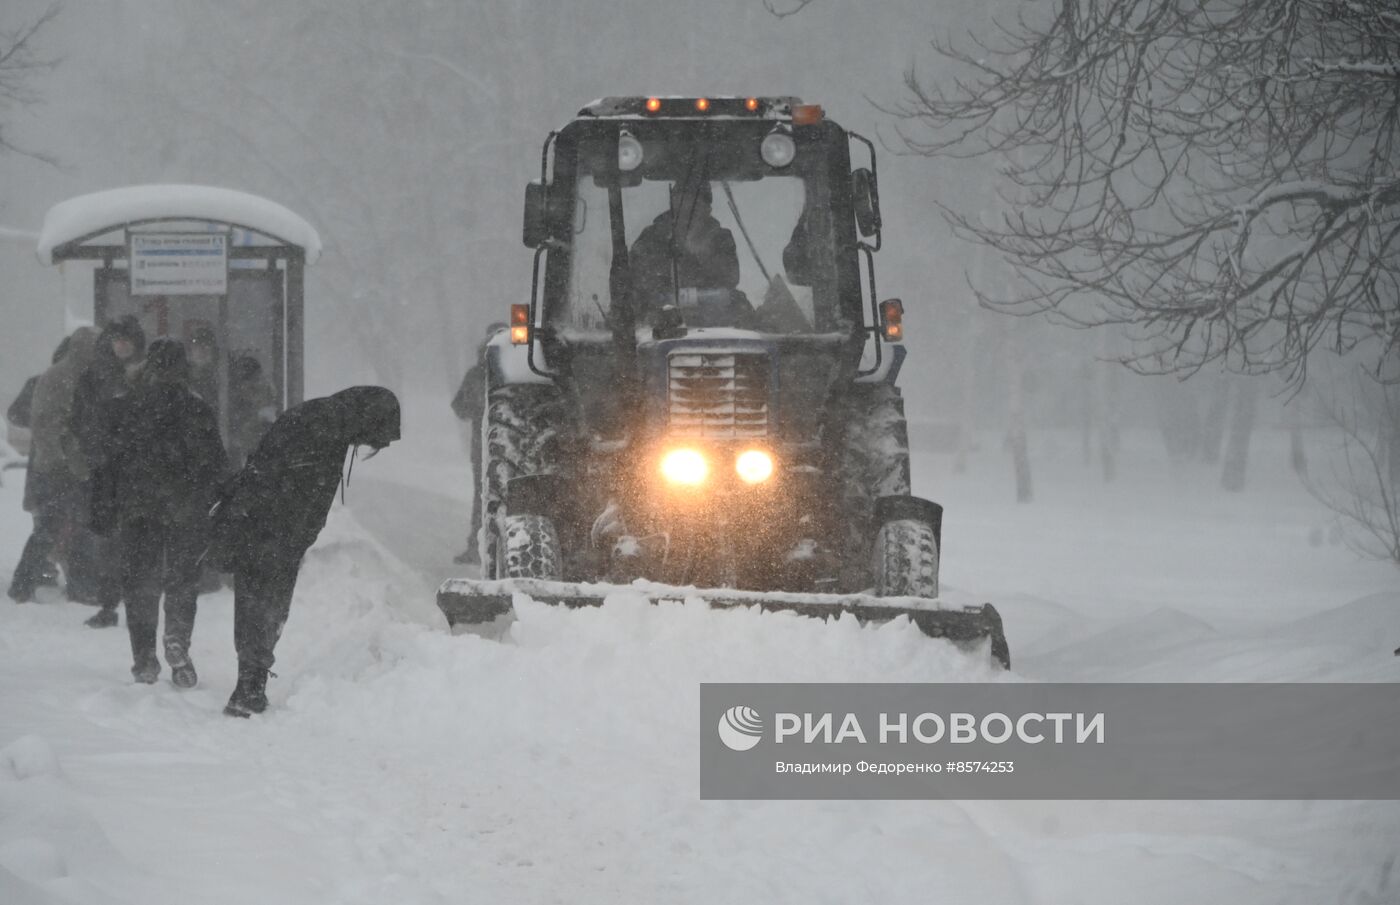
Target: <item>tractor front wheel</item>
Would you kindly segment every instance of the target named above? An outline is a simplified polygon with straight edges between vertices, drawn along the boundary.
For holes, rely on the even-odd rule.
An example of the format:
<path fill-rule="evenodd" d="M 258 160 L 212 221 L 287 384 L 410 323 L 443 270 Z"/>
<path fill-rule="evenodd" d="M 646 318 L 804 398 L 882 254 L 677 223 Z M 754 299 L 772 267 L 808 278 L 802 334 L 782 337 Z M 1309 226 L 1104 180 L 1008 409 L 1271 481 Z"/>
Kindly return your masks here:
<path fill-rule="evenodd" d="M 550 580 L 560 580 L 563 574 L 561 546 L 557 530 L 552 519 L 538 515 L 527 514 L 523 515 L 507 515 L 503 518 L 504 540 L 504 572 L 506 578 L 528 578 Z"/>
<path fill-rule="evenodd" d="M 922 521 L 910 519 L 898 519 L 887 522 L 880 527 L 873 546 L 875 586 L 877 597 L 907 596 L 933 599 L 938 596 L 939 551 L 937 538 L 932 526 Z"/>

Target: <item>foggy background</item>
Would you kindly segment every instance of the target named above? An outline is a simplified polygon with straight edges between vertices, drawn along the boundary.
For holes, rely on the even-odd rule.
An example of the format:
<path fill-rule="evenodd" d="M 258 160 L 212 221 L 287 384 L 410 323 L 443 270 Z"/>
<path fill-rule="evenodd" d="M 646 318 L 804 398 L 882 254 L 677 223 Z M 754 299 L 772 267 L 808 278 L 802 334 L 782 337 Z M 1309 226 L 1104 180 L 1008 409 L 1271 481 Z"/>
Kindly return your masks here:
<path fill-rule="evenodd" d="M 760 0 L 716 0 L 701 5 L 634 0 L 568 5 L 522 0 L 510 3 L 223 0 L 70 0 L 36 39 L 37 52 L 57 64 L 32 81 L 43 102 L 6 112 L 10 141 L 55 157 L 56 166 L 15 154 L 0 155 L 0 227 L 37 231 L 49 206 L 84 192 L 146 182 L 186 182 L 228 187 L 268 197 L 301 214 L 320 231 L 327 252 L 307 273 L 307 394 L 318 395 L 353 383 L 380 382 L 409 397 L 442 397 L 442 414 L 483 328 L 528 295 L 530 253 L 519 241 L 523 186 L 538 175 L 540 143 L 594 97 L 617 94 L 795 95 L 825 107 L 830 118 L 887 146 L 879 160 L 885 246 L 876 259 L 880 296 L 904 298 L 909 358 L 902 381 L 917 444 L 976 456 L 971 428 L 1014 434 L 1017 424 L 1077 432 L 1073 443 L 1112 477 L 1112 441 L 1118 429 L 1165 427 L 1173 461 L 1228 459 L 1229 392 L 1255 400 L 1259 426 L 1309 426 L 1317 421 L 1298 404 L 1285 411 L 1281 379 L 1220 377 L 1210 367 L 1189 381 L 1142 377 L 1104 361 L 1126 352 L 1111 330 L 1079 331 L 979 310 L 966 279 L 995 283 L 1005 264 L 953 236 L 934 204 L 991 211 L 998 182 L 995 160 L 930 159 L 903 153 L 892 116 L 879 110 L 904 98 L 904 75 L 912 66 L 925 81 L 942 77 L 930 39 L 986 29 L 993 16 L 1025 8 L 1012 2 L 816 2 L 787 18 L 772 15 Z M 64 297 L 75 311 L 90 312 L 90 267 L 37 265 L 31 239 L 0 238 L 0 286 L 6 318 L 0 337 L 0 392 L 42 369 L 64 329 Z M 50 4 L 36 0 L 7 0 L 2 16 L 8 27 L 37 18 Z"/>

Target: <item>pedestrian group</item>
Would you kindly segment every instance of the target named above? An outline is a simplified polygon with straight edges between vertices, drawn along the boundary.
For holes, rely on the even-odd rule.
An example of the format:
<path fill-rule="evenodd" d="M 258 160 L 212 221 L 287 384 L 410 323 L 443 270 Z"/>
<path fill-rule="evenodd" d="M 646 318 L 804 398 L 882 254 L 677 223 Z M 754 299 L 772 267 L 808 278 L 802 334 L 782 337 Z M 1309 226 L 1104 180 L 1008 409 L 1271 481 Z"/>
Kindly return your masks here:
<path fill-rule="evenodd" d="M 19 603 L 35 600 L 41 586 L 57 584 L 61 571 L 67 598 L 99 608 L 84 624 L 97 629 L 116 626 L 124 604 L 135 682 L 154 684 L 162 671 L 157 638 L 176 688 L 192 688 L 199 681 L 190 652 L 199 594 L 233 575 L 238 681 L 224 713 L 244 718 L 267 708 L 266 681 L 274 662 L 273 651 L 288 615 L 301 559 L 320 533 L 341 481 L 341 467 L 360 445 L 376 452 L 400 437 L 400 403 L 383 387 L 359 386 L 294 406 L 278 416 L 275 395 L 254 355 L 235 355 L 228 362 L 227 423 L 222 434 L 217 412 L 219 388 L 213 330 L 197 331 L 188 344 L 167 336 L 149 343 L 137 318 L 129 316 L 109 322 L 101 331 L 81 326 L 60 343 L 47 370 L 28 381 L 6 414 L 11 424 L 31 430 L 24 502 L 34 522 L 7 594 Z M 164 630 L 158 633 L 163 598 Z"/>

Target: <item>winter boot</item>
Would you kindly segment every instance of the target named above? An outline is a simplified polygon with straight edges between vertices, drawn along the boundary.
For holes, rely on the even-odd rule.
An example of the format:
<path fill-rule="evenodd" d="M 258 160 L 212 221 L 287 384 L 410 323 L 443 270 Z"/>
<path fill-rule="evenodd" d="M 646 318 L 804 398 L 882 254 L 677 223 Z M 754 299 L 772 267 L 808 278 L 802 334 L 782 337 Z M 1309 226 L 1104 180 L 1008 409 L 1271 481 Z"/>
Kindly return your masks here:
<path fill-rule="evenodd" d="M 265 669 L 240 665 L 237 685 L 224 710 L 225 715 L 233 717 L 247 718 L 253 714 L 265 712 L 268 703 L 265 690 L 268 673 Z"/>
<path fill-rule="evenodd" d="M 197 674 L 187 652 L 183 647 L 167 644 L 165 649 L 167 663 L 170 667 L 172 683 L 178 688 L 183 689 L 193 688 L 197 683 Z"/>
<path fill-rule="evenodd" d="M 85 625 L 92 628 L 98 628 L 113 627 L 119 625 L 119 618 L 116 609 L 104 607 L 84 622 Z"/>
<path fill-rule="evenodd" d="M 157 680 L 161 667 L 159 662 L 153 653 L 148 656 L 137 659 L 131 670 L 134 679 L 137 683 L 146 684 L 154 684 Z"/>

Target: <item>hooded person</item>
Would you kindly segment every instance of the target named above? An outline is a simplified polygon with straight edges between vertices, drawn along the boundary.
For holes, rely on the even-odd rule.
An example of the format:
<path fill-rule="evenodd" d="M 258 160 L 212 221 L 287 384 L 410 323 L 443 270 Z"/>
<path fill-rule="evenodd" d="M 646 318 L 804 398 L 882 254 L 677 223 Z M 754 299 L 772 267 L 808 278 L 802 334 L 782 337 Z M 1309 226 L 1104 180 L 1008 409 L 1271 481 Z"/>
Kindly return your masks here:
<path fill-rule="evenodd" d="M 69 551 L 73 522 L 83 501 L 83 485 L 90 473 L 72 430 L 72 409 L 78 380 L 93 360 L 98 332 L 91 327 L 81 327 L 69 337 L 66 351 L 41 375 L 35 385 L 30 409 L 31 447 L 24 491 L 24 509 L 34 515 L 34 531 L 15 569 L 8 595 L 17 602 L 32 601 L 35 587 L 44 580 L 49 561 L 55 558 L 68 574 L 70 567 Z"/>
<path fill-rule="evenodd" d="M 208 542 L 208 515 L 228 466 L 213 408 L 189 388 L 189 366 L 183 345 L 176 339 L 160 338 L 151 343 L 137 386 L 131 393 L 110 403 L 111 451 L 108 460 L 121 569 L 121 594 L 125 602 L 133 660 L 132 673 L 137 682 L 154 684 L 162 668 L 155 650 L 162 595 L 165 618 L 163 646 L 174 684 L 180 688 L 194 687 L 198 678 L 189 654 L 201 574 L 200 560 Z"/>
<path fill-rule="evenodd" d="M 309 400 L 287 410 L 269 427 L 242 470 L 228 482 L 213 513 L 213 537 L 206 559 L 216 568 L 234 573 L 235 609 L 235 643 L 239 667 L 238 682 L 224 713 L 242 718 L 267 709 L 266 680 L 274 661 L 274 649 L 289 613 L 292 596 L 302 557 L 320 533 L 341 481 L 347 452 L 364 445 L 377 452 L 400 437 L 400 405 L 393 392 L 378 386 L 356 386 L 324 398 Z"/>
<path fill-rule="evenodd" d="M 111 410 L 113 401 L 124 397 L 131 392 L 145 354 L 146 336 L 135 315 L 127 315 L 108 323 L 99 335 L 92 363 L 79 378 L 73 399 L 72 428 L 92 480 L 85 488 L 88 507 L 81 511 L 74 529 L 73 552 L 74 579 L 82 599 L 99 604 L 100 610 L 85 622 L 89 627 L 102 628 L 118 625 L 117 610 L 121 601 L 121 568 L 115 543 L 101 536 L 94 504 L 110 494 L 109 474 L 106 468 L 108 454 L 111 447 Z"/>

